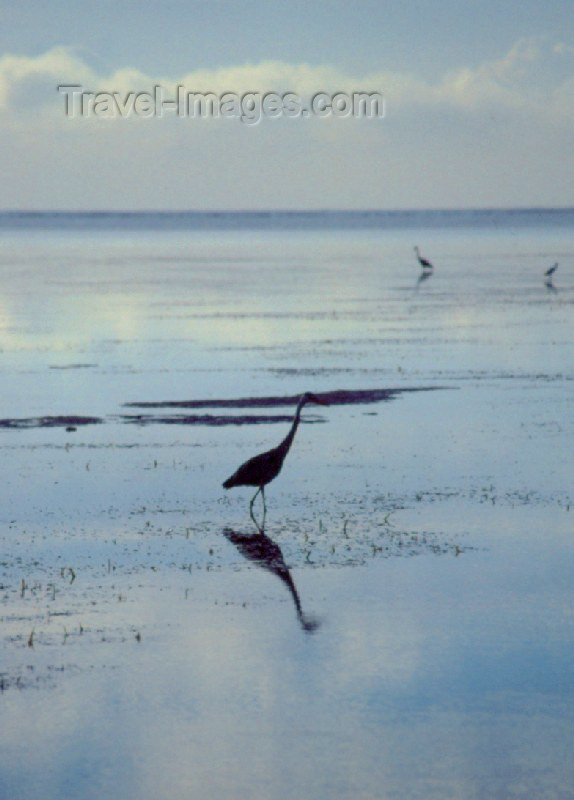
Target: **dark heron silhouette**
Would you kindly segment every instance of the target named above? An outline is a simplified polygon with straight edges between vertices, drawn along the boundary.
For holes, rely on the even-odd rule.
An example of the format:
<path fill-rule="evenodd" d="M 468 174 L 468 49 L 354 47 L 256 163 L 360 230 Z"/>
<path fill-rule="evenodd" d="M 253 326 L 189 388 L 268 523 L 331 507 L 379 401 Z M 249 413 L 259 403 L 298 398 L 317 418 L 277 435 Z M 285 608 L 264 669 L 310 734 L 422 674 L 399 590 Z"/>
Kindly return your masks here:
<path fill-rule="evenodd" d="M 222 534 L 235 545 L 243 557 L 275 575 L 286 585 L 292 597 L 300 625 L 306 633 L 313 633 L 320 625 L 319 621 L 303 612 L 299 595 L 280 548 L 270 537 L 265 534 L 263 529 L 258 528 L 258 534 L 244 534 L 225 527 Z"/>
<path fill-rule="evenodd" d="M 434 268 L 432 263 L 425 258 L 421 256 L 419 250 L 418 246 L 415 246 L 414 249 L 418 260 L 423 270 L 433 270 Z"/>
<path fill-rule="evenodd" d="M 556 262 L 544 272 L 544 274 L 548 279 L 552 279 L 552 277 L 556 271 L 558 267 L 558 262 Z"/>
<path fill-rule="evenodd" d="M 324 405 L 329 405 L 312 393 L 305 393 L 299 400 L 290 431 L 281 443 L 274 448 L 251 458 L 240 466 L 233 475 L 228 478 L 222 485 L 226 490 L 238 486 L 253 486 L 258 488 L 250 503 L 250 513 L 253 519 L 253 503 L 260 492 L 263 500 L 264 518 L 266 511 L 264 487 L 274 479 L 282 469 L 283 463 L 290 449 L 298 427 L 303 406 L 307 403 L 313 403 Z"/>

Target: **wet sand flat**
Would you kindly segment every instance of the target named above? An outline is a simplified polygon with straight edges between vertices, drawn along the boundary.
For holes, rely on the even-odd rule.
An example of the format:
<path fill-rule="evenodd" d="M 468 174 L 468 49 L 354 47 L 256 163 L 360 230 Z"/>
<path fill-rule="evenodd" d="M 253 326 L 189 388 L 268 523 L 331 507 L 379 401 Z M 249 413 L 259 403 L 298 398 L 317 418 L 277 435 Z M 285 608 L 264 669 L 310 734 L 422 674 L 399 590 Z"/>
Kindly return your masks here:
<path fill-rule="evenodd" d="M 574 733 L 572 575 L 574 565 L 572 473 L 573 226 L 530 217 L 527 224 L 501 214 L 490 227 L 481 219 L 454 226 L 417 218 L 416 225 L 258 225 L 239 223 L 222 230 L 142 225 L 2 227 L 0 343 L 0 448 L 4 486 L 0 525 L 1 706 L 0 797 L 13 798 L 310 798 L 563 798 L 574 784 L 569 746 Z M 276 445 L 286 435 L 298 396 L 305 391 L 317 392 L 330 406 L 308 406 L 282 472 L 267 489 L 265 530 L 259 532 L 249 515 L 250 487 L 225 491 L 220 484 L 247 458 Z M 412 248 L 417 242 L 435 264 L 435 274 L 421 282 Z M 543 269 L 560 261 L 552 288 L 544 284 Z"/>

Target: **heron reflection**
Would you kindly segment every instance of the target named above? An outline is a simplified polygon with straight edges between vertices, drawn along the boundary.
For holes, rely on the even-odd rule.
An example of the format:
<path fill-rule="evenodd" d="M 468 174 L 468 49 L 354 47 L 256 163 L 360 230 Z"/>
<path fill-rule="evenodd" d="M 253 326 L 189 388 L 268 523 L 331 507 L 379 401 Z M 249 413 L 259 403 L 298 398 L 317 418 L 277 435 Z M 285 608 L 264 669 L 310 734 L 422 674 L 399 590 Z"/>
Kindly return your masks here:
<path fill-rule="evenodd" d="M 422 270 L 417 280 L 416 287 L 417 290 L 423 282 L 427 281 L 428 279 L 432 277 L 434 271 L 430 270 Z"/>
<path fill-rule="evenodd" d="M 292 597 L 300 625 L 305 632 L 312 633 L 319 628 L 320 622 L 304 613 L 301 604 L 300 598 L 290 572 L 286 564 L 280 547 L 260 528 L 256 534 L 246 534 L 235 531 L 229 528 L 224 528 L 223 535 L 236 547 L 243 557 L 277 576 L 287 587 Z"/>

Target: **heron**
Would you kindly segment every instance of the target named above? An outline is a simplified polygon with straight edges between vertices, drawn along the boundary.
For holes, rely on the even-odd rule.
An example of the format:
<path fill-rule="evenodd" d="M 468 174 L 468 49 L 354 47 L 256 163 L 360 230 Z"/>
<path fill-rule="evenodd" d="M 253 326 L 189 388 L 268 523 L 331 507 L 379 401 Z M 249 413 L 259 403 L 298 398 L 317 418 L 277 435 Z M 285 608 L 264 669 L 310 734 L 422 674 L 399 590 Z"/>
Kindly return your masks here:
<path fill-rule="evenodd" d="M 558 267 L 558 262 L 556 262 L 550 267 L 546 270 L 544 274 L 547 278 L 551 278 L 556 271 Z"/>
<path fill-rule="evenodd" d="M 421 256 L 419 250 L 418 246 L 415 246 L 414 249 L 416 253 L 419 262 L 423 270 L 433 270 L 434 268 L 432 263 L 425 258 Z"/>
<path fill-rule="evenodd" d="M 222 484 L 226 490 L 238 486 L 250 486 L 259 487 L 250 502 L 250 513 L 253 519 L 253 504 L 260 492 L 263 500 L 264 517 L 266 512 L 264 487 L 278 476 L 281 470 L 285 459 L 292 445 L 300 420 L 301 410 L 307 402 L 327 406 L 328 404 L 312 393 L 307 392 L 300 397 L 290 431 L 280 444 L 276 447 L 253 457 L 245 462 Z"/>

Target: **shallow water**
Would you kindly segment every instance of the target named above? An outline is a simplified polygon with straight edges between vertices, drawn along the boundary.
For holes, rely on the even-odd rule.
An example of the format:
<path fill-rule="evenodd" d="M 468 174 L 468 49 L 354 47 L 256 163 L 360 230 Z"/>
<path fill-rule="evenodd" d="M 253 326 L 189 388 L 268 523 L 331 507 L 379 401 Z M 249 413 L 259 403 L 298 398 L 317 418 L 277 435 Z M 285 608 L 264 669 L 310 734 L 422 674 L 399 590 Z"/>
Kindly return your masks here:
<path fill-rule="evenodd" d="M 0 258 L 0 455 L 4 464 L 4 502 L 0 513 L 2 630 L 0 797 L 13 798 L 342 798 L 562 798 L 572 796 L 571 742 L 573 738 L 572 479 L 573 217 L 492 214 L 489 222 L 467 216 L 455 225 L 422 215 L 391 224 L 276 221 L 206 225 L 115 223 L 3 219 Z M 308 390 L 340 398 L 328 408 L 309 406 L 281 475 L 268 488 L 265 536 L 249 518 L 250 489 L 222 490 L 221 483 L 244 459 L 278 443 L 288 430 L 293 398 Z M 421 282 L 412 247 L 416 242 L 436 266 L 433 276 Z M 561 263 L 552 286 L 546 286 L 541 273 L 555 260 Z"/>

